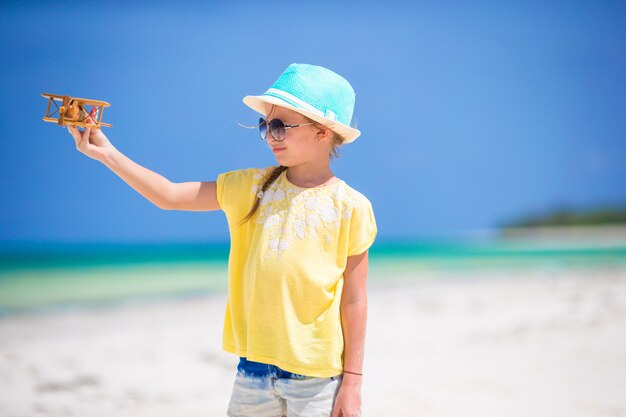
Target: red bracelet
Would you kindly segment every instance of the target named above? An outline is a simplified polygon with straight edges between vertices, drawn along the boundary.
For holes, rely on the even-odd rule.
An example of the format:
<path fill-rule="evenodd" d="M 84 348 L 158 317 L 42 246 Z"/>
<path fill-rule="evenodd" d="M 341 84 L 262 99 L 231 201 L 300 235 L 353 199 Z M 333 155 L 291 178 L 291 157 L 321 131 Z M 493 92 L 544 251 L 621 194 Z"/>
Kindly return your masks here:
<path fill-rule="evenodd" d="M 343 372 L 346 373 L 348 373 L 362 376 L 364 374 L 360 373 L 357 373 L 349 371 L 344 370 Z"/>

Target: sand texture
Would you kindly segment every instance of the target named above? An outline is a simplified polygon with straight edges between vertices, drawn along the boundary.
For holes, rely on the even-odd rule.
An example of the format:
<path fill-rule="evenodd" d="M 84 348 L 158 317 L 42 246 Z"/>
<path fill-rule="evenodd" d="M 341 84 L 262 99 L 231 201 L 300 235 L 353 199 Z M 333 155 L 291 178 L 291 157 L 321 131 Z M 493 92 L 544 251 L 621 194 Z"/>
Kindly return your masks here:
<path fill-rule="evenodd" d="M 506 270 L 407 275 L 389 279 L 369 280 L 369 309 L 363 387 L 363 416 L 506 417 L 613 417 L 626 416 L 626 267 L 610 266 L 579 269 Z M 185 300 L 157 301 L 85 310 L 73 310 L 0 317 L 0 416 L 178 417 L 225 416 L 238 358 L 221 350 L 221 332 L 226 296 L 222 293 Z"/>

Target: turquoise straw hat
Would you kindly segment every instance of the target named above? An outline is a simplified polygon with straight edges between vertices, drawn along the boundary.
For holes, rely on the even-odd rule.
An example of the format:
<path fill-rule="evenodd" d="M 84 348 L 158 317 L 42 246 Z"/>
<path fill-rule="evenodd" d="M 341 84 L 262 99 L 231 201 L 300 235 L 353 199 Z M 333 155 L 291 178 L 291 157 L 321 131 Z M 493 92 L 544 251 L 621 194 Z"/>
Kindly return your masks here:
<path fill-rule="evenodd" d="M 314 65 L 293 63 L 289 65 L 269 89 L 260 96 L 246 95 L 242 101 L 249 107 L 266 116 L 265 103 L 281 106 L 296 111 L 329 128 L 344 138 L 344 144 L 352 142 L 360 135 L 360 131 L 351 126 L 355 102 L 355 92 L 350 84 L 345 78 L 326 68 Z"/>

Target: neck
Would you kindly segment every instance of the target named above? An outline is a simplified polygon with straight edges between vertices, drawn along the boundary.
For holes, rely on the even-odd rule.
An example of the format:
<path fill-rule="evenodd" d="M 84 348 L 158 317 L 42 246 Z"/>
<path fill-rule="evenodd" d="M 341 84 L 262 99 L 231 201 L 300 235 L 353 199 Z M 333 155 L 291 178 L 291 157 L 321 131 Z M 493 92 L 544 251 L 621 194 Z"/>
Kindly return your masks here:
<path fill-rule="evenodd" d="M 326 164 L 306 164 L 289 167 L 286 173 L 288 180 L 294 185 L 305 188 L 310 188 L 332 183 L 334 182 L 334 175 L 330 169 L 329 164 L 325 163 Z"/>

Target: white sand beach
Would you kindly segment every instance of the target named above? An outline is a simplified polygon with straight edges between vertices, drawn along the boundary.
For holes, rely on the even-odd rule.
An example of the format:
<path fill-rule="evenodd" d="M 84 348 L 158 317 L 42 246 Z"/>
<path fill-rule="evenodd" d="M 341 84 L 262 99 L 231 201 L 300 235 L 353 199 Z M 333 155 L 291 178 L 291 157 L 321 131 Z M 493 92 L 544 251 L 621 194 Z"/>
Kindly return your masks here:
<path fill-rule="evenodd" d="M 626 416 L 626 266 L 601 266 L 576 269 L 511 269 L 450 273 L 419 272 L 419 276 L 369 280 L 369 313 L 363 385 L 363 417 L 402 416 L 450 417 L 454 416 L 613 417 Z M 226 297 L 221 294 L 185 300 L 154 302 L 96 309 L 0 317 L 0 415 L 6 417 L 42 416 L 171 417 L 225 416 L 238 358 L 221 350 L 221 330 Z"/>

